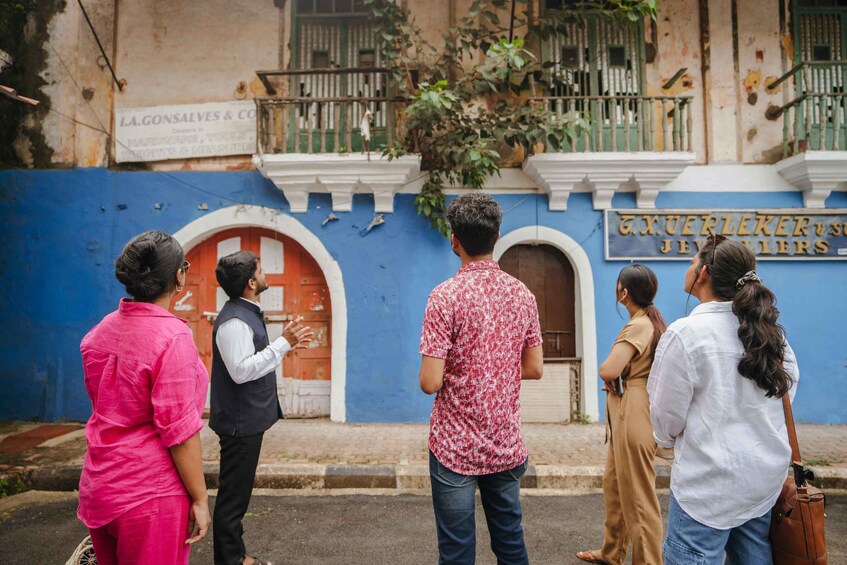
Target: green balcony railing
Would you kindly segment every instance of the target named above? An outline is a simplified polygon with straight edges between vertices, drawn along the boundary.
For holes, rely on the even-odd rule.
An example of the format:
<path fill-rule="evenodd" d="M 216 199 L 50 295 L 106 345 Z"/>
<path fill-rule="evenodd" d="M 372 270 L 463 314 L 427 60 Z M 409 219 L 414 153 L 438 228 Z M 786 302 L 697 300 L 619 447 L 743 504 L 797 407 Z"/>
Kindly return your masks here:
<path fill-rule="evenodd" d="M 847 150 L 847 93 L 843 92 L 847 76 L 847 62 L 825 63 L 800 63 L 767 87 L 770 91 L 794 77 L 796 97 L 780 107 L 771 107 L 766 112 L 766 117 L 770 119 L 783 118 L 783 158 L 810 150 L 833 151 Z"/>
<path fill-rule="evenodd" d="M 374 68 L 257 71 L 271 96 L 256 98 L 258 152 L 263 153 L 320 153 L 355 152 L 393 145 L 404 118 L 408 100 L 391 94 L 388 70 Z M 692 151 L 692 97 L 614 95 L 610 96 L 537 96 L 530 99 L 530 104 L 539 105 L 558 115 L 578 115 L 588 120 L 589 126 L 574 142 L 568 141 L 560 150 L 570 152 L 623 152 Z M 362 132 L 365 116 L 371 139 L 366 144 Z"/>
<path fill-rule="evenodd" d="M 399 98 L 382 98 L 364 97 L 360 98 L 256 98 L 258 153 L 341 153 L 365 151 L 393 145 L 395 139 L 397 116 L 407 102 Z M 362 122 L 368 110 L 372 116 L 383 116 L 384 124 L 369 123 L 369 141 L 363 135 Z"/>
<path fill-rule="evenodd" d="M 405 99 L 389 95 L 389 71 L 377 68 L 360 68 L 356 69 L 330 69 L 257 71 L 271 97 L 256 98 L 258 149 L 260 153 L 320 153 L 355 152 L 394 144 L 398 115 L 406 105 Z M 368 144 L 362 136 L 362 127 L 369 129 L 370 139 Z"/>
<path fill-rule="evenodd" d="M 693 151 L 692 140 L 693 122 L 691 97 L 625 95 L 609 96 L 588 96 L 536 97 L 532 98 L 533 103 L 543 105 L 549 110 L 559 115 L 581 116 L 587 118 L 589 126 L 575 142 L 566 142 L 561 150 L 565 152 L 596 152 Z"/>

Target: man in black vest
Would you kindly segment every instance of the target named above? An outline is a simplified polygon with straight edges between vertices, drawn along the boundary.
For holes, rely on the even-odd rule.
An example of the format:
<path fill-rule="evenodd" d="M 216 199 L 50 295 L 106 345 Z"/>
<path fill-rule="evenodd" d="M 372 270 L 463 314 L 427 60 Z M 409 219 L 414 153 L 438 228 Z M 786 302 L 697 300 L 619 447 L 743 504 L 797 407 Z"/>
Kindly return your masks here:
<path fill-rule="evenodd" d="M 262 565 L 263 561 L 247 554 L 243 539 L 242 519 L 249 505 L 264 432 L 283 416 L 278 400 L 275 369 L 282 363 L 283 356 L 290 351 L 306 347 L 313 336 L 312 332 L 297 319 L 286 326 L 281 337 L 270 343 L 258 297 L 268 286 L 260 261 L 253 252 L 239 251 L 220 259 L 215 271 L 218 282 L 230 299 L 217 316 L 213 329 L 213 350 L 210 426 L 220 438 L 220 476 L 213 521 L 214 557 L 216 565 Z"/>

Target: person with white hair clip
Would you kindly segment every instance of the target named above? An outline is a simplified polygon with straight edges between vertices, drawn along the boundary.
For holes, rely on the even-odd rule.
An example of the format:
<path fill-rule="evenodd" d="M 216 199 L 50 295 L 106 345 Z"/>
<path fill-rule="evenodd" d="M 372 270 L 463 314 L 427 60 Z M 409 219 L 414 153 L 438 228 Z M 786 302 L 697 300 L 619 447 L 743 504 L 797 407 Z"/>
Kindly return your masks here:
<path fill-rule="evenodd" d="M 701 302 L 690 315 L 671 324 L 659 343 L 648 384 L 651 418 L 657 445 L 675 448 L 667 534 L 663 547 L 665 564 L 723 564 L 763 565 L 773 563 L 769 531 L 772 509 L 784 484 L 791 455 L 782 398 L 787 393 L 792 400 L 799 377 L 796 359 L 779 323 L 774 293 L 766 287 L 756 271 L 756 261 L 752 252 L 739 242 L 717 235 L 709 237 L 685 272 L 685 290 Z"/>

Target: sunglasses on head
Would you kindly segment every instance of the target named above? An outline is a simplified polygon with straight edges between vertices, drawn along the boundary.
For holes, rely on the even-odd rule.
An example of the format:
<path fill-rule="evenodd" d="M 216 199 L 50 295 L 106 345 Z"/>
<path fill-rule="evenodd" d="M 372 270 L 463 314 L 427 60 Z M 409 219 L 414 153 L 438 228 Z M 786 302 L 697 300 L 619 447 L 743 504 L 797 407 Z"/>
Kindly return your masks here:
<path fill-rule="evenodd" d="M 181 268 L 183 271 L 186 275 L 191 265 L 189 261 L 185 260 Z"/>
<path fill-rule="evenodd" d="M 728 238 L 722 235 L 718 234 L 713 234 L 708 236 L 706 242 L 712 242 L 713 246 L 711 260 L 708 266 L 711 267 L 715 264 L 716 250 L 719 244 L 727 240 Z"/>

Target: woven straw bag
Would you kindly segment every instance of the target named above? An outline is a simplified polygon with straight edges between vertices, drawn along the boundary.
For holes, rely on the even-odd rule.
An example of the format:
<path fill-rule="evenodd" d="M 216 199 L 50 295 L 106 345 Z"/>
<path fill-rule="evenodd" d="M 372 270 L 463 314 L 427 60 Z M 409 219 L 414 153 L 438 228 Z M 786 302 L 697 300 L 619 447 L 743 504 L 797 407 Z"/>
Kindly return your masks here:
<path fill-rule="evenodd" d="M 97 562 L 94 553 L 94 551 L 90 536 L 86 536 L 76 548 L 74 552 L 68 560 L 65 565 L 96 565 Z"/>

